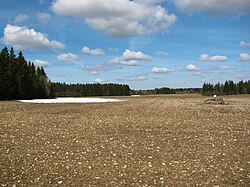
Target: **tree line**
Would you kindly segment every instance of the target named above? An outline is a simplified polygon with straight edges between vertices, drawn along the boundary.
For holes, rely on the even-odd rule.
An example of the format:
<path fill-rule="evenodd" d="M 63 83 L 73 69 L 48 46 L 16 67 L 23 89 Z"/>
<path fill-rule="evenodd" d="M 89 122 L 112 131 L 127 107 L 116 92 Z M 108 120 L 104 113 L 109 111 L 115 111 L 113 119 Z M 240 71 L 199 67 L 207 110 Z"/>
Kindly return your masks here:
<path fill-rule="evenodd" d="M 134 95 L 147 95 L 164 94 L 190 94 L 201 93 L 201 88 L 175 88 L 161 87 L 163 88 L 159 88 L 144 90 L 131 90 L 131 94 Z"/>
<path fill-rule="evenodd" d="M 12 47 L 9 51 L 6 47 L 1 50 L 0 56 L 0 100 L 23 99 L 45 98 L 49 98 L 53 97 L 51 90 L 51 83 L 49 82 L 45 72 L 43 68 L 41 67 L 36 68 L 33 63 L 27 62 L 21 52 L 16 56 Z"/>
<path fill-rule="evenodd" d="M 23 99 L 48 98 L 59 97 L 65 97 L 70 96 L 74 97 L 89 96 L 116 96 L 139 95 L 162 94 L 185 94 L 200 93 L 203 95 L 215 95 L 250 94 L 250 80 L 246 81 L 242 81 L 235 83 L 228 79 L 224 84 L 218 83 L 216 84 L 204 83 L 202 88 L 179 88 L 175 89 L 166 87 L 144 90 L 131 90 L 129 86 L 125 84 L 77 84 L 55 83 L 51 83 L 48 78 L 43 67 L 38 67 L 36 68 L 32 62 L 27 62 L 21 52 L 16 56 L 12 47 L 9 51 L 5 46 L 0 53 L 0 100 Z"/>
<path fill-rule="evenodd" d="M 74 97 L 87 96 L 126 96 L 130 95 L 130 88 L 128 85 L 116 84 L 97 84 L 99 83 L 93 84 L 74 84 L 56 83 L 52 83 L 52 85 L 53 93 L 54 93 L 56 97 L 63 97 L 70 96 Z"/>
<path fill-rule="evenodd" d="M 226 80 L 224 84 L 218 83 L 216 84 L 204 83 L 202 89 L 202 95 L 204 95 L 208 96 L 216 94 L 217 95 L 228 95 L 245 94 L 250 94 L 250 80 L 244 82 L 243 80 L 242 80 L 237 83 L 235 83 L 231 80 Z"/>

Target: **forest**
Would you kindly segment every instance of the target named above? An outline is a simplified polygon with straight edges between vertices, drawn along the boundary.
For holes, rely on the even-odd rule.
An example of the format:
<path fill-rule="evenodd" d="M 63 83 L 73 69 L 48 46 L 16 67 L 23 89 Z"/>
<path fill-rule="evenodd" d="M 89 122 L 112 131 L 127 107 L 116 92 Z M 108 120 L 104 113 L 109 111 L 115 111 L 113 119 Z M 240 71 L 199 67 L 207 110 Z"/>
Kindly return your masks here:
<path fill-rule="evenodd" d="M 56 97 L 64 97 L 69 96 L 73 97 L 90 96 L 126 96 L 130 95 L 130 88 L 128 85 L 114 84 L 111 83 L 107 84 L 97 84 L 99 83 L 93 84 L 74 84 L 56 83 L 52 83 L 53 93 L 54 93 Z"/>
<path fill-rule="evenodd" d="M 49 98 L 53 97 L 53 93 L 51 91 L 51 83 L 49 82 L 43 67 L 35 67 L 33 63 L 27 62 L 21 52 L 16 56 L 12 47 L 9 52 L 6 47 L 0 52 L 0 100 L 26 99 L 43 98 Z"/>
<path fill-rule="evenodd" d="M 231 80 L 226 80 L 224 84 L 218 83 L 216 84 L 204 83 L 202 89 L 202 95 L 204 95 L 208 96 L 216 94 L 217 95 L 228 95 L 245 94 L 250 94 L 250 80 L 244 82 L 242 80 L 237 83 L 235 83 Z"/>
<path fill-rule="evenodd" d="M 134 95 L 146 95 L 163 94 L 200 94 L 201 92 L 201 88 L 177 88 L 173 89 L 175 88 L 161 87 L 163 88 L 159 88 L 144 90 L 131 90 L 131 94 Z"/>
<path fill-rule="evenodd" d="M 70 96 L 78 97 L 83 96 L 119 96 L 130 95 L 130 88 L 128 85 L 114 84 L 75 84 L 55 83 L 51 83 L 48 78 L 43 67 L 37 67 L 31 62 L 27 62 L 21 52 L 16 56 L 12 47 L 10 51 L 5 47 L 0 54 L 0 100 L 30 99 L 45 98 L 63 97 Z"/>

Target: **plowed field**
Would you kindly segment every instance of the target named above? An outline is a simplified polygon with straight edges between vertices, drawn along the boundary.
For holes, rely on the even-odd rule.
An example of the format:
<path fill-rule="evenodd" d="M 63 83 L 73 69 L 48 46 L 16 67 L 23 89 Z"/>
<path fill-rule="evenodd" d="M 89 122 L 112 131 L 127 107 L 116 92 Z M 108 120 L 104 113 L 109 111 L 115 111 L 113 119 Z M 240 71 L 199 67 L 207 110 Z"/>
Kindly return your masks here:
<path fill-rule="evenodd" d="M 163 96 L 117 97 L 128 101 L 115 103 L 55 104 L 35 104 L 12 101 L 0 102 L 0 186 L 118 186 L 238 186 L 249 186 L 250 182 L 250 96 L 224 96 L 227 105 L 208 105 L 203 102 L 208 98 L 197 95 L 167 95 Z"/>

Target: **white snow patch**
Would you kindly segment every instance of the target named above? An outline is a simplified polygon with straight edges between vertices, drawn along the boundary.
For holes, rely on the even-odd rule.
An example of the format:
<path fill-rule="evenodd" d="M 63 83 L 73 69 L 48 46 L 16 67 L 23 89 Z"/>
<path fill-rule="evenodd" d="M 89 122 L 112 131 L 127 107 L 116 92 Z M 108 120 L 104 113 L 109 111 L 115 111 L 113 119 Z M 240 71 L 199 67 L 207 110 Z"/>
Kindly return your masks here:
<path fill-rule="evenodd" d="M 66 97 L 68 98 L 64 98 L 48 99 L 41 99 L 25 100 L 19 100 L 20 102 L 31 103 L 95 103 L 112 102 L 117 102 L 126 101 L 124 100 L 113 99 L 99 98 L 80 98 Z"/>

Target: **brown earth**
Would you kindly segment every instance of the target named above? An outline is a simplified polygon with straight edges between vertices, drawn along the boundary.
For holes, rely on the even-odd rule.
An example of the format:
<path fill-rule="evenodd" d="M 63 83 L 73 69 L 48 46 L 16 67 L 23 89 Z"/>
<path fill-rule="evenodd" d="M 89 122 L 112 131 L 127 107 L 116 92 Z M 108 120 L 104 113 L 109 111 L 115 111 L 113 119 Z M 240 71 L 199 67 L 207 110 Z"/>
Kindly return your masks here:
<path fill-rule="evenodd" d="M 196 95 L 167 95 L 165 96 L 122 97 L 118 98 L 128 100 L 127 102 L 113 103 L 83 104 L 29 104 L 16 101 L 6 102 L 0 102 L 0 186 L 118 186 L 238 186 L 250 186 L 250 95 L 240 96 L 226 96 L 222 98 L 228 103 L 224 105 L 207 105 L 203 102 L 209 98 Z"/>

